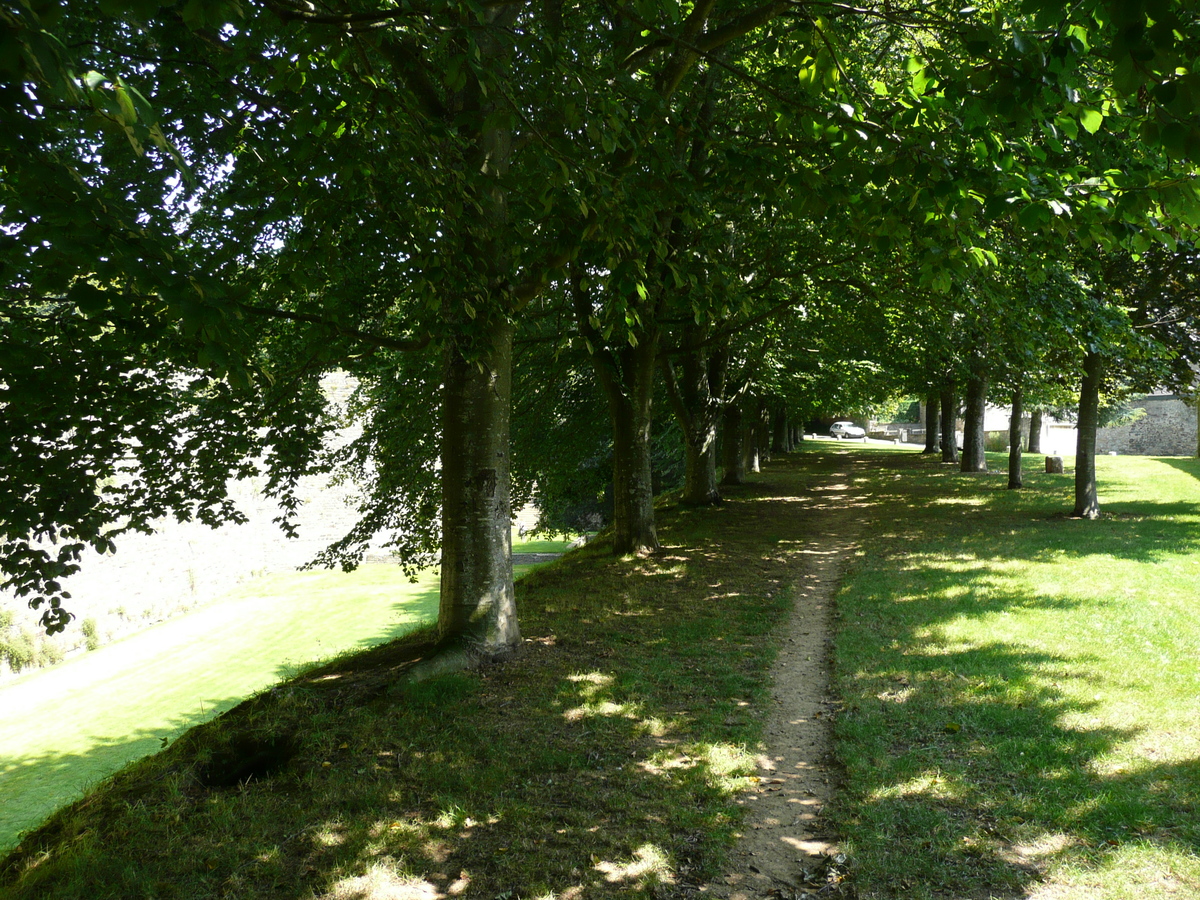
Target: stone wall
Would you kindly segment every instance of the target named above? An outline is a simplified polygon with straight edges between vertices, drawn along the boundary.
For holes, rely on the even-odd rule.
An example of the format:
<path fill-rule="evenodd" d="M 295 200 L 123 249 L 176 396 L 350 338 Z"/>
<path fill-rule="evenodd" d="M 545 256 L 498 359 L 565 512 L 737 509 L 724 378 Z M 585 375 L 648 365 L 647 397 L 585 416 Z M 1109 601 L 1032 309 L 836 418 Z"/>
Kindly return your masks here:
<path fill-rule="evenodd" d="M 1177 395 L 1150 395 L 1131 401 L 1133 407 L 1146 409 L 1146 415 L 1129 425 L 1100 428 L 1097 434 L 1097 452 L 1127 455 L 1162 456 L 1195 456 L 1197 452 L 1197 412 Z"/>

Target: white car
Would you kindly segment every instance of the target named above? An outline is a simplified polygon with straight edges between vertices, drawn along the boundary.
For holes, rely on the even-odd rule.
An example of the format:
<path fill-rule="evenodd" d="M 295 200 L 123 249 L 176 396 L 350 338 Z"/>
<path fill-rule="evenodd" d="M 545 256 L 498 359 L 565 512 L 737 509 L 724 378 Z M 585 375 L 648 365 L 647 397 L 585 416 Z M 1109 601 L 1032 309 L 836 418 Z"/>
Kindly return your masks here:
<path fill-rule="evenodd" d="M 832 424 L 829 431 L 830 435 L 840 439 L 843 438 L 864 438 L 867 430 L 849 421 L 837 421 Z"/>

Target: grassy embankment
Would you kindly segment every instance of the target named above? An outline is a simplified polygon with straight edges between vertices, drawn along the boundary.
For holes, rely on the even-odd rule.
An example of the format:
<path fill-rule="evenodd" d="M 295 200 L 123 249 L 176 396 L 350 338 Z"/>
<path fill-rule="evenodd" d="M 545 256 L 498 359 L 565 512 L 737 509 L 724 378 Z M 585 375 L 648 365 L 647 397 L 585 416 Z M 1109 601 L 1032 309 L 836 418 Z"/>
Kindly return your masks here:
<path fill-rule="evenodd" d="M 595 896 L 647 890 L 668 879 L 687 881 L 711 876 L 736 827 L 736 793 L 753 773 L 770 657 L 766 636 L 787 612 L 804 524 L 802 501 L 787 504 L 751 485 L 715 511 L 667 510 L 660 530 L 668 550 L 651 560 L 613 559 L 602 541 L 529 574 L 518 588 L 527 652 L 505 665 L 393 690 L 392 671 L 409 657 L 405 640 L 300 676 L 174 741 L 164 752 L 136 763 L 30 836 L 0 874 L 0 894 L 13 897 L 348 897 L 398 895 L 406 878 L 435 890 L 480 897 Z M 220 786 L 237 767 L 235 758 L 267 769 L 244 785 Z M 778 473 L 784 496 L 796 496 L 808 475 Z"/>
<path fill-rule="evenodd" d="M 965 476 L 914 460 L 892 457 L 871 483 L 877 505 L 872 531 L 839 600 L 838 683 L 847 707 L 837 728 L 848 780 L 837 811 L 864 897 L 1039 897 L 1086 900 L 1200 895 L 1200 460 L 1102 457 L 1098 464 L 1103 519 L 1090 522 L 1069 519 L 1072 476 L 1033 475 L 1028 491 L 1006 491 L 1004 475 Z M 992 469 L 1005 469 L 1003 456 L 991 456 Z"/>
<path fill-rule="evenodd" d="M 208 719 L 313 661 L 392 640 L 436 619 L 438 591 L 435 572 L 411 584 L 396 565 L 371 564 L 351 573 L 320 571 L 280 574 L 255 580 L 219 600 L 62 663 L 0 682 L 0 852 L 14 845 L 19 832 L 32 827 L 56 809 L 131 760 L 152 753 L 190 727 Z M 562 552 L 566 541 L 528 541 L 515 544 L 517 552 Z"/>
<path fill-rule="evenodd" d="M 406 659 L 402 643 L 303 676 L 177 741 L 167 752 L 139 763 L 33 836 L 0 880 L 11 896 L 339 898 L 400 895 L 541 898 L 650 896 L 715 875 L 738 818 L 732 795 L 749 780 L 760 731 L 771 626 L 782 619 L 812 497 L 803 484 L 835 458 L 811 447 L 714 511 L 670 511 L 663 517 L 667 552 L 652 560 L 611 560 L 602 543 L 533 574 L 519 589 L 529 650 L 521 659 L 481 675 L 460 675 L 401 691 L 389 690 L 388 672 Z M 845 707 L 837 727 L 846 783 L 835 809 L 862 898 L 996 897 L 1111 898 L 1200 896 L 1200 717 L 1197 666 L 1200 618 L 1192 614 L 1200 567 L 1200 469 L 1194 460 L 1101 459 L 1103 520 L 1069 521 L 1070 476 L 1035 475 L 1022 493 L 1004 491 L 1003 476 L 963 476 L 915 455 L 855 449 L 857 489 L 870 497 L 872 525 L 840 596 L 836 672 Z M 205 786 L 228 768 L 230 749 L 281 757 L 277 771 L 240 787 Z"/>

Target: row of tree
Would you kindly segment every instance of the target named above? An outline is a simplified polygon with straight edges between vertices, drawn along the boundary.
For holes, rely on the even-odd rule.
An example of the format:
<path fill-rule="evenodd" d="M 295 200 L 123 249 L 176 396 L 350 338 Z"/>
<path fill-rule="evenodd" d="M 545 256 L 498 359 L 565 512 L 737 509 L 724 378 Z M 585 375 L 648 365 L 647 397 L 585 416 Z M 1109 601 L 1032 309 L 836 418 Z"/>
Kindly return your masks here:
<path fill-rule="evenodd" d="M 289 527 L 300 475 L 334 470 L 362 484 L 361 523 L 319 561 L 352 566 L 381 532 L 412 567 L 441 558 L 441 666 L 504 655 L 519 643 L 509 543 L 512 501 L 537 489 L 544 509 L 564 509 L 582 484 L 611 483 L 616 553 L 654 551 L 655 407 L 673 410 L 686 456 L 685 503 L 718 499 L 718 428 L 725 426 L 725 478 L 736 480 L 748 461 L 746 432 L 784 448 L 804 417 L 906 391 L 980 412 L 988 390 L 1044 404 L 1082 377 L 1081 424 L 1116 384 L 1183 380 L 1193 350 L 1191 229 L 1200 212 L 1193 160 L 1200 158 L 1200 21 L 1183 0 L 999 0 L 981 8 L 934 0 L 765 0 L 71 0 L 6 0 L 0 6 L 0 401 L 6 430 L 0 451 L 3 572 L 55 630 L 68 623 L 63 582 L 87 546 L 108 551 L 120 534 L 168 515 L 217 523 L 239 517 L 224 491 L 228 479 L 262 471 Z M 334 368 L 354 373 L 360 386 L 349 411 L 364 427 L 351 444 L 326 446 L 340 420 L 326 408 L 319 377 Z M 979 467 L 983 448 L 970 428 L 963 463 Z"/>

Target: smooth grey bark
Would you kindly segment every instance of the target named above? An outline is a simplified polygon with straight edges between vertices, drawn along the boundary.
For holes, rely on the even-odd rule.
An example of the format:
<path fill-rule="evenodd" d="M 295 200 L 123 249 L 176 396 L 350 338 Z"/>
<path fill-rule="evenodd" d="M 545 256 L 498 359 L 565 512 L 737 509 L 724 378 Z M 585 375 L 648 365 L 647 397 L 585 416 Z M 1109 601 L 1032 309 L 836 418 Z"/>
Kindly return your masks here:
<path fill-rule="evenodd" d="M 760 443 L 761 439 L 761 402 L 755 398 L 749 398 L 743 410 L 743 431 L 744 435 L 743 452 L 743 468 L 748 472 L 757 473 L 761 471 L 762 448 Z"/>
<path fill-rule="evenodd" d="M 723 410 L 721 439 L 723 468 L 722 485 L 739 485 L 745 483 L 746 469 L 745 465 L 744 444 L 743 413 L 739 402 L 727 402 Z"/>
<path fill-rule="evenodd" d="M 1021 421 L 1023 413 L 1023 391 L 1018 387 L 1013 392 L 1009 429 L 1008 489 L 1020 489 L 1023 485 L 1022 460 Z"/>
<path fill-rule="evenodd" d="M 770 426 L 769 413 L 760 399 L 757 404 L 757 411 L 754 423 L 754 458 L 750 469 L 755 473 L 761 472 L 761 465 L 770 460 Z"/>
<path fill-rule="evenodd" d="M 1081 518 L 1094 519 L 1099 517 L 1099 509 L 1095 467 L 1096 434 L 1099 420 L 1099 395 L 1103 372 L 1103 361 L 1099 353 L 1089 352 L 1085 358 L 1083 376 L 1080 393 L 1075 476 L 1075 501 L 1073 516 Z"/>
<path fill-rule="evenodd" d="M 1041 435 L 1043 427 L 1043 411 L 1039 409 L 1035 409 L 1031 411 L 1029 433 L 1027 447 L 1027 452 L 1032 454 L 1041 452 Z"/>
<path fill-rule="evenodd" d="M 686 505 L 704 506 L 720 502 L 717 478 L 718 429 L 724 396 L 728 354 L 720 346 L 709 352 L 705 347 L 706 333 L 693 329 L 686 329 L 683 342 L 684 351 L 678 365 L 667 358 L 662 365 L 669 397 L 684 436 L 685 464 L 685 483 L 681 500 Z"/>
<path fill-rule="evenodd" d="M 949 387 L 940 392 L 941 419 L 942 436 L 941 443 L 941 462 L 957 463 L 959 459 L 956 430 L 957 414 L 958 410 L 956 397 L 953 388 Z"/>
<path fill-rule="evenodd" d="M 938 393 L 932 391 L 926 398 L 925 425 L 925 447 L 922 454 L 931 454 L 939 452 L 941 444 L 940 425 L 940 397 Z"/>
<path fill-rule="evenodd" d="M 511 552 L 510 451 L 513 328 L 506 309 L 483 308 L 472 323 L 463 318 L 461 334 L 447 342 L 444 356 L 441 421 L 442 558 L 438 627 L 440 650 L 435 669 L 455 668 L 512 654 L 521 643 L 514 596 Z M 486 274 L 491 297 L 500 298 L 511 275 L 507 248 L 509 220 L 504 180 L 512 158 L 512 128 L 494 114 L 506 101 L 487 90 L 479 79 L 471 76 L 443 112 L 474 137 L 463 164 L 474 184 L 478 215 L 464 231 L 464 249 Z M 510 49 L 507 42 L 489 33 L 478 39 L 478 52 L 485 64 L 506 66 Z M 512 23 L 514 11 L 500 9 L 487 13 L 490 20 L 502 28 Z M 448 296 L 445 306 L 448 320 L 461 319 L 461 305 Z"/>
<path fill-rule="evenodd" d="M 509 443 L 511 408 L 512 325 L 503 320 L 492 329 L 492 347 L 481 355 L 465 354 L 452 342 L 446 350 L 443 391 L 441 462 L 443 540 L 438 630 L 441 643 L 466 652 L 475 661 L 509 655 L 520 643 L 512 576 Z"/>
<path fill-rule="evenodd" d="M 967 380 L 965 400 L 963 450 L 960 467 L 961 472 L 987 472 L 987 465 L 985 446 L 984 417 L 987 397 L 987 381 L 982 375 L 976 375 Z"/>

